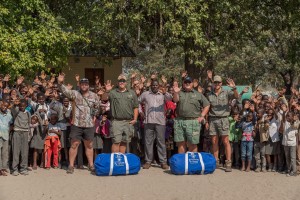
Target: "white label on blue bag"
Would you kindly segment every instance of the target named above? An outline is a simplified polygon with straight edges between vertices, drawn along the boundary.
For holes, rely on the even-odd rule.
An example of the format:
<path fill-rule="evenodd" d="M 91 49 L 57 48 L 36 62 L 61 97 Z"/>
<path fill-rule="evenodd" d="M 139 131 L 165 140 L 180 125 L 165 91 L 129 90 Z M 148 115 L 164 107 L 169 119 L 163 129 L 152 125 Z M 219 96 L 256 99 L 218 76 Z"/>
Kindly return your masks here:
<path fill-rule="evenodd" d="M 188 153 L 190 154 L 189 159 L 189 163 L 192 164 L 198 164 L 199 162 L 199 158 L 196 158 L 196 153 L 190 152 L 192 153 Z"/>
<path fill-rule="evenodd" d="M 120 167 L 125 166 L 126 168 L 126 175 L 130 174 L 129 173 L 129 166 L 128 162 L 127 157 L 125 154 L 119 153 L 113 153 L 111 154 L 110 167 L 109 176 L 112 176 L 113 172 L 114 166 Z M 116 159 L 114 159 L 114 158 L 116 154 Z M 124 158 L 124 162 L 123 160 Z"/>

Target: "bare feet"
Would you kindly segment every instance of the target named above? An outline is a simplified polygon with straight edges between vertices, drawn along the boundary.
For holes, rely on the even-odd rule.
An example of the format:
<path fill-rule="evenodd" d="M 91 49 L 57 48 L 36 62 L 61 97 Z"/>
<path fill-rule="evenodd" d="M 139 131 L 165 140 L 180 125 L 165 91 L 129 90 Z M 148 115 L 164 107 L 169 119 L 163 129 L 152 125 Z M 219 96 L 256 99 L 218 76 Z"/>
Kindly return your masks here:
<path fill-rule="evenodd" d="M 247 167 L 246 172 L 250 172 L 250 168 L 248 168 Z"/>

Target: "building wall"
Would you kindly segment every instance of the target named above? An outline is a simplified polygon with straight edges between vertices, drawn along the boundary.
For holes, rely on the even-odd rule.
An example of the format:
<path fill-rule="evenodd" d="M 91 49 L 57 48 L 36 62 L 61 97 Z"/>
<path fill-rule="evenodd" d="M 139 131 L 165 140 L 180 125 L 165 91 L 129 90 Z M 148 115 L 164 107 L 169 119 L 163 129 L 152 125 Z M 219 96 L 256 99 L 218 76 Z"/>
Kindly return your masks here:
<path fill-rule="evenodd" d="M 69 57 L 68 62 L 68 66 L 64 67 L 62 70 L 66 75 L 65 79 L 65 83 L 69 83 L 73 85 L 75 85 L 76 84 L 75 77 L 76 74 L 79 74 L 81 78 L 85 77 L 85 68 L 104 68 L 104 81 L 108 80 L 112 80 L 113 83 L 115 83 L 117 79 L 117 78 L 122 72 L 122 58 L 112 60 L 112 64 L 108 66 L 101 63 L 95 58 L 97 57 Z"/>

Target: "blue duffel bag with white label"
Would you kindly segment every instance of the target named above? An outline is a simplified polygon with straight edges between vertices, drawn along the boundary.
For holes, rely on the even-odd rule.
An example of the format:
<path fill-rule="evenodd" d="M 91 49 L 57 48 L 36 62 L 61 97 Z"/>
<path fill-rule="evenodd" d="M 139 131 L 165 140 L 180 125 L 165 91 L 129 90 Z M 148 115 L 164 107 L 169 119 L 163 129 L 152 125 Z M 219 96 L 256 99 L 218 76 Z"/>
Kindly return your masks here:
<path fill-rule="evenodd" d="M 139 157 L 133 154 L 129 153 L 124 154 L 120 153 L 113 153 L 109 154 L 105 153 L 102 153 L 97 156 L 94 163 L 95 168 L 95 172 L 97 176 L 109 176 L 126 175 L 130 175 L 137 174 L 140 170 L 141 166 Z"/>
<path fill-rule="evenodd" d="M 176 175 L 181 175 L 206 174 L 210 174 L 214 172 L 216 168 L 216 160 L 212 154 L 208 153 L 201 152 L 201 153 L 188 152 L 186 153 L 176 154 L 171 157 L 169 161 L 171 172 Z"/>

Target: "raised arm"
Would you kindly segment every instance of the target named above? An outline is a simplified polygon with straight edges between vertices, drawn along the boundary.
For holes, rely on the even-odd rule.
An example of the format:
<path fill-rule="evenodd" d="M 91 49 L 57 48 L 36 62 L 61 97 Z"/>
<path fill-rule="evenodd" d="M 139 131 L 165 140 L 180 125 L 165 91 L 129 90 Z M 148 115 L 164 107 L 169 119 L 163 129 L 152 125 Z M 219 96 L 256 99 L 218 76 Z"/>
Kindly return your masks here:
<path fill-rule="evenodd" d="M 75 99 L 75 95 L 73 90 L 69 90 L 63 83 L 65 79 L 65 75 L 64 73 L 60 73 L 57 79 L 58 83 L 58 86 L 60 90 L 65 96 L 71 100 L 74 100 Z"/>

